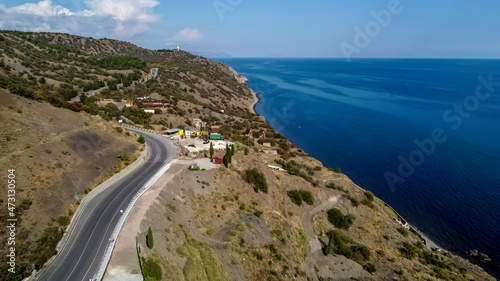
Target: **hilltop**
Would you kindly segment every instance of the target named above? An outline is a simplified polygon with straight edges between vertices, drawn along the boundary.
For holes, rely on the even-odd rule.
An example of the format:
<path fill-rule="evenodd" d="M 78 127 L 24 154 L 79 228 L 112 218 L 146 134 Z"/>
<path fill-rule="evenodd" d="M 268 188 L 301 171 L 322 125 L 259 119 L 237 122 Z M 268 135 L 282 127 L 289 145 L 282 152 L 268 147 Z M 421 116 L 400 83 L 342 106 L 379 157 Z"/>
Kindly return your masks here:
<path fill-rule="evenodd" d="M 245 84 L 246 79 L 226 65 L 181 51 L 167 50 L 151 51 L 117 40 L 86 38 L 64 34 L 8 32 L 2 31 L 0 35 L 0 90 L 2 111 L 0 117 L 3 127 L 1 167 L 5 170 L 17 164 L 23 222 L 18 240 L 27 241 L 21 252 L 25 275 L 31 270 L 31 262 L 41 267 L 48 254 L 53 254 L 57 235 L 44 235 L 43 230 L 64 227 L 83 195 L 98 183 L 115 172 L 119 154 L 135 155 L 141 148 L 134 137 L 121 129 L 116 121 L 121 118 L 132 125 L 159 131 L 174 128 L 198 130 L 197 119 L 207 128 L 219 124 L 219 132 L 234 144 L 235 150 L 231 164 L 193 171 L 186 168 L 192 164 L 208 160 L 209 150 L 194 151 L 181 139 L 182 157 L 172 169 L 171 180 L 157 186 L 157 197 L 142 202 L 141 209 L 145 209 L 140 220 L 129 226 L 130 231 L 140 231 L 141 258 L 154 268 L 161 268 L 161 275 L 154 280 L 297 280 L 375 279 L 404 280 L 494 280 L 484 270 L 457 256 L 427 249 L 418 233 L 404 227 L 394 211 L 368 191 L 356 185 L 337 169 L 328 169 L 277 132 L 252 110 L 257 96 Z M 126 261 L 138 267 L 134 243 L 122 247 Z M 164 105 L 151 113 L 145 113 L 147 100 L 137 98 L 140 93 Z M 157 246 L 149 250 L 143 235 L 151 225 Z M 158 77 L 148 80 L 144 79 L 153 68 L 158 68 Z M 101 91 L 90 97 L 85 94 L 97 89 Z M 47 249 L 35 246 L 45 244 L 49 236 Z M 138 108 L 125 106 L 127 100 Z M 41 259 L 36 256 L 40 251 L 46 255 Z M 79 95 L 79 102 L 68 102 Z"/>

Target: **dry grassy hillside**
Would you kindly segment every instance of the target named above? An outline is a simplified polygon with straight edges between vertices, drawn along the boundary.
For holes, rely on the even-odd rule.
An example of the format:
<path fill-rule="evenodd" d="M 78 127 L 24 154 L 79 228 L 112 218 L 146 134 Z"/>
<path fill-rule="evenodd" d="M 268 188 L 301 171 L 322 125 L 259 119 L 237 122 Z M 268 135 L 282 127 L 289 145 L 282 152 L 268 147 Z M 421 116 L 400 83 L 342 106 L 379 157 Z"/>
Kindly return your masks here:
<path fill-rule="evenodd" d="M 16 181 L 16 217 L 18 221 L 17 232 L 18 266 L 30 268 L 32 263 L 41 266 L 45 260 L 55 253 L 54 245 L 58 240 L 56 230 L 60 227 L 64 229 L 83 196 L 96 185 L 115 173 L 115 165 L 119 164 L 118 154 L 123 153 L 132 156 L 138 153 L 139 145 L 135 137 L 115 130 L 111 124 L 97 117 L 82 113 L 77 113 L 64 109 L 55 108 L 49 105 L 12 95 L 0 88 L 0 152 L 1 182 L 7 182 L 7 169 L 15 169 Z M 1 186 L 2 195 L 0 201 L 1 246 L 2 257 L 5 257 L 7 206 L 7 184 Z"/>

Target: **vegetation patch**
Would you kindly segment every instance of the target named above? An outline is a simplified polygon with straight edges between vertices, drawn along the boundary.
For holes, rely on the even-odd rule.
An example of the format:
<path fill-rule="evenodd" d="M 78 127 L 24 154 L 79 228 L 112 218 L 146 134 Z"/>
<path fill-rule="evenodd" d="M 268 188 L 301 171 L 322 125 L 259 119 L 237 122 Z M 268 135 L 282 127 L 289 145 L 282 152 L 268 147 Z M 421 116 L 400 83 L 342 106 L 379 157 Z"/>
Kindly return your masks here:
<path fill-rule="evenodd" d="M 357 262 L 357 263 L 362 264 L 368 261 L 371 255 L 370 251 L 366 246 L 356 243 L 349 237 L 343 234 L 338 230 L 332 230 L 327 233 L 328 239 L 328 244 L 323 247 L 323 252 L 325 255 L 332 254 L 337 254 L 342 255 Z M 374 266 L 372 269 L 370 265 L 370 269 L 374 270 Z"/>
<path fill-rule="evenodd" d="M 268 184 L 264 174 L 256 168 L 252 168 L 254 169 L 249 169 L 245 171 L 244 176 L 244 180 L 248 183 L 252 184 L 254 187 L 254 191 L 257 192 L 261 191 L 264 193 L 268 193 Z"/>
<path fill-rule="evenodd" d="M 146 260 L 143 259 L 142 270 L 144 278 L 145 281 L 159 281 L 163 280 L 163 275 L 161 266 L 152 258 L 150 257 Z"/>
<path fill-rule="evenodd" d="M 327 211 L 328 219 L 328 221 L 336 227 L 339 228 L 343 229 L 347 229 L 351 226 L 355 219 L 355 216 L 351 214 L 345 215 L 338 209 L 336 208 L 332 208 Z"/>
<path fill-rule="evenodd" d="M 191 238 L 187 237 L 185 244 L 177 250 L 178 254 L 182 257 L 187 258 L 187 260 L 183 270 L 185 280 L 198 280 L 221 281 L 229 281 L 231 280 L 213 249 L 206 244 Z"/>
<path fill-rule="evenodd" d="M 310 191 L 302 190 L 291 190 L 287 192 L 287 196 L 290 198 L 293 203 L 299 206 L 301 206 L 303 201 L 304 202 L 309 205 L 313 205 L 314 203 L 314 199 L 312 194 Z"/>

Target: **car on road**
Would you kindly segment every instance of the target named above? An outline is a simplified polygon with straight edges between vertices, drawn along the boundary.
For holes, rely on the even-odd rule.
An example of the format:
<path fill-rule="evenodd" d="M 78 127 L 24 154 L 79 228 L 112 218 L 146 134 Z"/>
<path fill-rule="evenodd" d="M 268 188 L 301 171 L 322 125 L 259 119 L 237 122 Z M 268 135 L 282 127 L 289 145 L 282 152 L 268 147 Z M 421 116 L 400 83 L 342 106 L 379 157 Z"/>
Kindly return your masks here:
<path fill-rule="evenodd" d="M 188 147 L 196 148 L 196 146 L 194 144 L 190 144 Z"/>
<path fill-rule="evenodd" d="M 110 242 L 114 242 L 114 239 L 112 238 L 109 239 Z"/>

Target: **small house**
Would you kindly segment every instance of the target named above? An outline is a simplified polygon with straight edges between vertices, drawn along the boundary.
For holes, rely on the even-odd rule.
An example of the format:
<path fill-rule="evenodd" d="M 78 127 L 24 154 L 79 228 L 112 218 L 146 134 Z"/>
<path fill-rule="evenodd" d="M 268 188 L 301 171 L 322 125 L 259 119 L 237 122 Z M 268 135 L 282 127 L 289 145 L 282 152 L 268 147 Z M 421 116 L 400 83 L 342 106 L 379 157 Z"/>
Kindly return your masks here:
<path fill-rule="evenodd" d="M 222 113 L 224 113 L 225 109 L 224 111 L 224 108 L 219 108 L 219 111 Z"/>
<path fill-rule="evenodd" d="M 140 94 L 137 94 L 136 98 L 139 100 L 143 100 L 147 98 L 147 95 L 143 93 L 138 93 Z"/>
<path fill-rule="evenodd" d="M 154 104 L 151 102 L 143 102 L 142 104 L 145 106 L 151 106 Z"/>
<path fill-rule="evenodd" d="M 214 128 L 216 129 L 212 128 L 210 131 L 210 135 L 214 134 L 218 134 L 220 130 L 219 128 Z"/>
<path fill-rule="evenodd" d="M 127 106 L 125 107 L 132 107 L 134 103 L 135 102 L 127 100 L 125 105 Z"/>
<path fill-rule="evenodd" d="M 244 137 L 251 138 L 253 134 L 251 129 L 249 128 L 248 127 L 244 134 L 246 136 Z"/>
<path fill-rule="evenodd" d="M 263 143 L 263 146 L 269 147 L 273 146 L 271 145 L 272 143 L 270 139 L 266 139 Z"/>
<path fill-rule="evenodd" d="M 161 106 L 159 107 L 163 106 L 163 104 L 160 100 L 154 100 L 152 103 L 152 105 L 156 107 Z"/>
<path fill-rule="evenodd" d="M 213 164 L 223 164 L 224 154 L 218 154 L 214 155 L 212 160 Z"/>
<path fill-rule="evenodd" d="M 131 106 L 133 107 L 131 108 L 135 109 L 139 109 L 138 105 L 135 104 Z"/>
<path fill-rule="evenodd" d="M 265 130 L 261 129 L 259 132 L 259 138 L 265 138 L 266 136 Z"/>
<path fill-rule="evenodd" d="M 155 109 L 157 108 L 145 108 L 144 111 L 146 113 L 153 113 L 154 114 L 155 113 Z"/>

